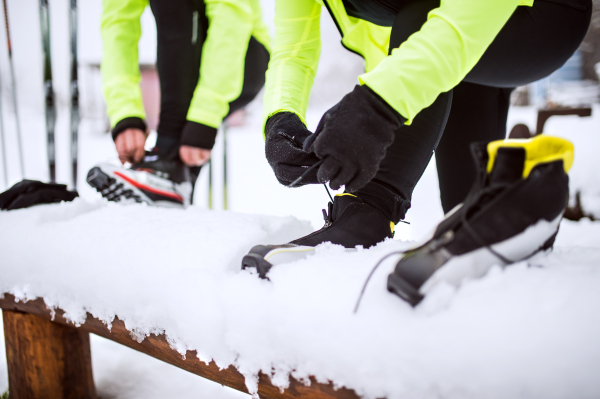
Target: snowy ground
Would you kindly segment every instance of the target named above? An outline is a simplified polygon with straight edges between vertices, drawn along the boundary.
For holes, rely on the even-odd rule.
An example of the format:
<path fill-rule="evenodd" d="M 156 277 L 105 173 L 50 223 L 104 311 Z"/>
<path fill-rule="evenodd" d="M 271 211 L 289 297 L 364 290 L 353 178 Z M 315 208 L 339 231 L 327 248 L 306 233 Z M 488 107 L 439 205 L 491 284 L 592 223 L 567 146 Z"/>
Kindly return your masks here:
<path fill-rule="evenodd" d="M 255 243 L 283 242 L 322 225 L 321 210 L 329 199 L 321 186 L 287 190 L 276 182 L 266 161 L 259 128 L 260 101 L 249 107 L 246 125 L 228 130 L 229 211 L 207 211 L 206 170 L 200 176 L 195 207 L 184 211 L 106 204 L 85 183 L 85 172 L 96 163 L 115 156 L 111 138 L 102 132 L 103 120 L 94 119 L 93 105 L 100 102 L 87 85 L 88 109 L 81 126 L 79 190 L 82 198 L 72 203 L 0 214 L 0 290 L 26 297 L 44 296 L 51 304 L 67 310 L 73 319 L 81 321 L 84 309 L 109 322 L 115 313 L 140 335 L 161 328 L 179 348 L 197 349 L 203 359 L 215 359 L 220 365 L 236 364 L 248 377 L 250 386 L 258 369 L 274 374 L 274 381 L 284 386 L 291 369 L 297 378 L 312 374 L 324 380 L 332 379 L 370 397 L 407 398 L 600 398 L 600 289 L 600 222 L 563 222 L 555 251 L 502 270 L 496 267 L 485 278 L 469 282 L 457 290 L 441 286 L 415 311 L 385 290 L 385 279 L 393 264 L 393 258 L 383 264 L 371 282 L 358 315 L 351 312 L 366 275 L 381 256 L 425 235 L 442 218 L 434 164 L 429 165 L 413 196 L 413 206 L 406 219 L 412 223 L 397 226 L 396 240 L 352 254 L 325 245 L 311 258 L 273 269 L 270 284 L 238 269 L 241 255 Z M 95 379 L 101 398 L 233 398 L 246 396 L 93 335 L 92 348 Z M 37 15 L 13 28 L 18 86 L 27 94 L 19 97 L 26 155 L 26 177 L 47 180 L 39 59 L 24 55 L 24 48 L 39 46 L 38 32 L 26 33 L 27 25 L 36 26 Z M 582 201 L 600 213 L 600 183 L 596 151 L 600 146 L 600 107 L 595 106 L 593 118 L 559 117 L 549 119 L 545 132 L 566 137 L 576 144 L 576 159 L 571 174 L 572 188 L 584 189 Z M 308 119 L 313 128 L 323 112 L 352 87 L 361 63 L 338 45 L 333 24 L 324 20 L 324 49 Z M 66 89 L 65 46 L 59 47 L 65 32 L 66 1 L 56 1 L 52 14 L 59 33 L 52 38 L 58 55 L 57 89 L 62 100 L 57 123 L 58 180 L 69 182 L 68 147 L 68 113 L 64 103 Z M 97 19 L 100 4 L 89 2 L 81 30 L 89 33 L 89 45 L 81 51 L 84 62 L 99 62 Z M 215 202 L 220 209 L 222 201 L 222 134 L 214 151 Z M 536 126 L 533 108 L 513 108 L 509 116 L 509 127 L 518 122 Z M 14 120 L 8 104 L 3 113 L 9 148 L 14 149 Z M 11 183 L 20 180 L 17 154 L 13 149 L 8 155 Z M 8 1 L 17 17 L 37 4 L 32 0 Z M 8 386 L 3 346 L 0 341 L 0 393 Z M 6 59 L 0 57 L 1 81 L 8 82 Z M 152 50 L 141 44 L 143 62 L 152 62 Z M 5 91 L 0 94 L 6 105 L 10 98 Z M 143 32 L 152 39 L 151 29 Z"/>
<path fill-rule="evenodd" d="M 302 218 L 320 226 L 320 209 L 327 201 L 323 187 L 285 189 L 276 183 L 262 155 L 262 140 L 257 131 L 256 105 L 252 106 L 247 126 L 229 130 L 230 211 L 208 211 L 201 205 L 184 211 L 156 209 L 142 206 L 123 207 L 105 203 L 81 183 L 81 198 L 77 202 L 0 214 L 1 291 L 13 292 L 22 297 L 42 296 L 80 322 L 84 309 L 108 321 L 117 313 L 140 335 L 163 328 L 179 348 L 199 349 L 202 359 L 214 359 L 222 365 L 235 364 L 247 375 L 250 385 L 258 369 L 274 373 L 274 380 L 284 386 L 291 369 L 297 378 L 311 374 L 350 386 L 369 397 L 552 398 L 591 398 L 600 396 L 600 321 L 596 316 L 600 310 L 600 222 L 563 222 L 555 251 L 503 270 L 493 269 L 485 278 L 467 283 L 457 291 L 441 286 L 416 311 L 385 291 L 385 279 L 394 261 L 385 262 L 371 282 L 358 316 L 351 312 L 362 282 L 378 258 L 406 244 L 397 240 L 386 242 L 372 249 L 349 254 L 325 245 L 314 257 L 274 269 L 270 284 L 238 269 L 240 255 L 256 242 L 284 242 L 312 229 Z M 241 395 L 97 337 L 92 342 L 96 383 L 103 398 L 198 397 L 228 398 Z M 431 164 L 417 189 L 409 216 L 412 225 L 400 225 L 400 238 L 415 239 L 433 227 L 442 214 L 439 206 L 435 168 Z M 114 155 L 109 137 L 85 130 L 82 139 L 83 169 L 100 159 Z M 570 120 L 574 135 L 596 128 L 600 118 Z M 533 111 L 521 108 L 511 114 L 511 120 L 526 120 Z M 7 386 L 5 363 L 0 364 L 0 391 Z M 560 130 L 560 120 L 548 122 L 548 129 Z M 198 203 L 205 199 L 205 191 L 199 190 Z"/>

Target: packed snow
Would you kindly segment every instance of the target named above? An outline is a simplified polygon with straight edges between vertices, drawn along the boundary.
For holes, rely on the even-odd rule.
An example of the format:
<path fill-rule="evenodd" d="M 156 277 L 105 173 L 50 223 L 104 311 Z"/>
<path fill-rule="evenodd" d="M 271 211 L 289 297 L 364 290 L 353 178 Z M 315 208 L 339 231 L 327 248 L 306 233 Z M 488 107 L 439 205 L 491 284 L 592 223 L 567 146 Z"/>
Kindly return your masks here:
<path fill-rule="evenodd" d="M 280 387 L 286 387 L 290 375 L 302 380 L 311 375 L 352 389 L 367 398 L 600 398 L 600 223 L 584 219 L 579 222 L 563 221 L 554 251 L 505 268 L 495 267 L 483 278 L 466 282 L 458 289 L 445 285 L 437 286 L 415 310 L 385 289 L 385 281 L 397 258 L 391 257 L 379 267 L 368 286 L 357 314 L 352 312 L 365 279 L 379 259 L 426 235 L 442 217 L 434 163 L 430 164 L 416 190 L 406 224 L 397 225 L 396 239 L 350 253 L 335 245 L 323 244 L 308 258 L 273 268 L 266 282 L 250 271 L 240 271 L 240 259 L 251 246 L 261 243 L 283 243 L 321 226 L 327 195 L 321 186 L 287 189 L 278 184 L 264 158 L 264 146 L 260 132 L 260 98 L 248 108 L 245 125 L 230 128 L 227 134 L 229 210 L 222 210 L 222 133 L 214 150 L 215 210 L 207 210 L 207 169 L 201 173 L 195 200 L 197 205 L 186 210 L 152 208 L 144 205 L 122 206 L 105 202 L 85 182 L 85 174 L 95 163 L 115 157 L 114 147 L 98 116 L 97 79 L 89 71 L 82 91 L 87 90 L 84 118 L 81 127 L 79 197 L 75 202 L 0 213 L 0 292 L 12 293 L 22 300 L 44 297 L 48 306 L 63 308 L 74 323 L 83 323 L 86 311 L 110 324 L 117 315 L 140 341 L 148 333 L 165 333 L 177 351 L 197 350 L 201 361 L 215 360 L 222 368 L 233 364 L 245 375 L 248 388 L 255 391 L 257 373 L 262 370 Z M 92 342 L 94 377 L 101 398 L 240 398 L 246 396 L 93 335 Z M 12 24 L 20 94 L 22 126 L 26 151 L 26 176 L 47 180 L 38 32 L 25 32 L 26 23 Z M 584 208 L 600 217 L 600 181 L 597 176 L 600 141 L 600 107 L 595 106 L 592 118 L 554 117 L 546 123 L 546 133 L 563 136 L 575 142 L 576 158 L 571 174 L 571 189 L 581 191 Z M 339 47 L 337 33 L 329 18 L 323 18 L 324 50 L 307 120 L 313 129 L 322 113 L 352 88 L 361 61 Z M 59 33 L 53 36 L 59 98 L 66 98 L 66 46 L 66 1 L 53 3 L 52 16 Z M 98 3 L 82 3 L 82 32 L 89 40 L 80 57 L 83 63 L 99 62 Z M 68 182 L 68 113 L 63 100 L 57 123 L 58 180 Z M 524 122 L 534 131 L 536 112 L 532 107 L 511 108 L 508 126 Z M 15 18 L 30 18 L 29 24 L 37 29 L 37 14 L 25 15 L 38 4 L 31 0 L 8 3 Z M 153 62 L 152 29 L 145 29 L 140 50 L 144 62 Z M 15 148 L 13 111 L 7 105 L 3 113 L 9 148 Z M 0 394 L 8 387 L 4 346 L 0 344 Z M 9 153 L 11 184 L 20 179 L 16 152 Z M 5 53 L 0 51 L 1 82 L 7 82 Z M 272 17 L 272 2 L 264 0 L 267 20 Z M 146 28 L 153 24 L 151 15 L 145 14 Z M 22 49 L 34 46 L 29 55 Z M 5 90 L 3 105 L 10 98 Z"/>
<path fill-rule="evenodd" d="M 142 206 L 122 206 L 78 199 L 74 203 L 44 206 L 0 214 L 3 230 L 0 248 L 3 255 L 0 291 L 13 293 L 22 300 L 44 297 L 48 306 L 62 308 L 74 323 L 84 323 L 86 310 L 109 324 L 117 314 L 138 340 L 150 333 L 165 333 L 176 350 L 197 349 L 201 360 L 215 360 L 221 368 L 233 364 L 246 376 L 249 389 L 255 389 L 258 370 L 271 374 L 274 383 L 285 388 L 290 374 L 302 380 L 310 375 L 354 389 L 366 398 L 442 397 L 593 398 L 600 393 L 597 378 L 600 367 L 600 322 L 596 316 L 600 310 L 600 267 L 600 223 L 564 222 L 555 251 L 505 269 L 495 268 L 484 278 L 466 283 L 458 290 L 441 285 L 415 310 L 385 290 L 385 279 L 394 263 L 390 258 L 375 274 L 356 315 L 352 312 L 360 288 L 375 261 L 391 251 L 404 248 L 408 244 L 391 239 L 371 249 L 348 253 L 338 246 L 323 244 L 311 258 L 273 268 L 268 283 L 250 272 L 238 270 L 240 257 L 254 243 L 284 241 L 308 231 L 308 224 L 293 219 L 191 209 L 185 211 L 158 209 Z"/>
<path fill-rule="evenodd" d="M 151 332 L 166 333 L 176 350 L 197 349 L 201 360 L 214 360 L 224 368 L 233 363 L 246 377 L 250 390 L 254 389 L 258 370 L 271 374 L 275 384 L 285 387 L 290 374 L 301 379 L 313 374 L 321 381 L 332 380 L 369 398 L 439 397 L 594 398 L 600 394 L 597 376 L 600 371 L 600 321 L 595 316 L 600 310 L 600 222 L 563 222 L 555 251 L 503 269 L 496 267 L 482 279 L 467 282 L 458 290 L 445 286 L 437 287 L 416 310 L 385 290 L 385 279 L 394 264 L 394 257 L 383 263 L 371 280 L 357 315 L 352 311 L 365 278 L 378 259 L 409 244 L 391 239 L 371 249 L 348 253 L 333 245 L 321 245 L 312 257 L 272 269 L 269 282 L 239 268 L 241 257 L 253 244 L 283 242 L 310 231 L 311 225 L 292 216 L 266 216 L 269 212 L 282 213 L 280 192 L 291 192 L 298 202 L 314 200 L 308 189 L 280 189 L 258 162 L 249 176 L 247 163 L 239 164 L 231 154 L 231 209 L 240 203 L 253 212 L 211 211 L 199 206 L 184 210 L 108 204 L 91 192 L 71 203 L 0 213 L 0 250 L 2 254 L 0 291 L 13 293 L 22 299 L 44 297 L 48 305 L 63 308 L 74 323 L 83 323 L 86 310 L 108 323 L 117 314 L 138 339 Z M 95 375 L 100 392 L 130 391 L 129 375 L 118 375 L 123 363 L 133 362 L 134 355 L 122 353 L 107 343 L 94 340 L 92 346 L 116 363 L 101 362 Z M 415 206 L 410 213 L 411 226 L 433 227 L 440 208 L 419 207 L 419 203 L 437 203 L 435 168 L 431 164 L 415 194 Z M 230 131 L 229 143 L 232 154 L 261 147 L 261 139 L 248 133 L 248 126 Z M 258 180 L 276 194 L 264 197 L 235 190 L 237 179 Z M 146 366 L 139 357 L 139 369 L 162 374 L 160 366 Z M 140 370 L 134 380 L 144 386 L 146 372 Z M 316 198 L 323 204 L 327 199 L 322 188 Z M 143 397 L 144 388 L 128 397 Z M 311 205 L 311 211 L 318 214 L 320 209 Z M 223 397 L 237 394 L 226 390 Z"/>

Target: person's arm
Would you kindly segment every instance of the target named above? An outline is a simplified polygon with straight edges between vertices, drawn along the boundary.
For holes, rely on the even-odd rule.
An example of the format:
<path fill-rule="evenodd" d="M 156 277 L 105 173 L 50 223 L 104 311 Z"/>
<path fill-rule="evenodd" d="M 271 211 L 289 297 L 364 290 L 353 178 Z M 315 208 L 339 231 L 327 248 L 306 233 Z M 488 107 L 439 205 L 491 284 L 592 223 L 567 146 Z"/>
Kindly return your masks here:
<path fill-rule="evenodd" d="M 254 12 L 250 0 L 205 0 L 206 12 L 209 23 L 206 40 L 203 45 L 202 51 L 199 82 L 194 92 L 187 116 L 188 122 L 185 127 L 182 138 L 182 144 L 208 149 L 212 149 L 217 130 L 229 110 L 229 103 L 239 97 L 242 90 L 244 74 L 245 59 L 254 24 Z"/>
<path fill-rule="evenodd" d="M 360 82 L 367 85 L 410 122 L 423 109 L 432 104 L 439 94 L 455 87 L 473 68 L 521 2 L 521 0 L 442 0 L 440 7 L 431 11 L 426 22 L 419 32 L 415 33 L 389 56 L 371 71 L 359 77 Z"/>
<path fill-rule="evenodd" d="M 146 0 L 103 0 L 103 10 L 101 20 L 101 29 L 103 52 L 101 67 L 103 89 L 106 101 L 108 113 L 114 137 L 119 133 L 130 128 L 146 131 L 145 116 L 140 85 L 140 74 L 138 62 L 138 44 L 141 34 L 141 28 L 140 17 L 149 1 Z"/>
<path fill-rule="evenodd" d="M 291 112 L 295 114 L 306 124 L 304 119 L 319 59 L 321 46 L 320 35 L 320 24 L 321 6 L 314 0 L 277 0 L 275 14 L 275 35 L 273 43 L 273 51 L 266 76 L 265 98 L 263 108 L 263 127 L 269 117 L 280 112 Z"/>

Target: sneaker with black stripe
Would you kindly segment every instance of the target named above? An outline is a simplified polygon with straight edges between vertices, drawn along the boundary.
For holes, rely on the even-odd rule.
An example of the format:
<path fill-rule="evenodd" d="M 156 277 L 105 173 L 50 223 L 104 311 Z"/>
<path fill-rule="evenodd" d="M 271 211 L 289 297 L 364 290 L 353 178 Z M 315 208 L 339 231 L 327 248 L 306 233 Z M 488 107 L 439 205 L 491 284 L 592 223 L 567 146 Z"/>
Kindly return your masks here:
<path fill-rule="evenodd" d="M 465 279 L 482 277 L 494 265 L 505 265 L 526 259 L 538 252 L 552 248 L 569 196 L 569 181 L 567 173 L 573 162 L 574 146 L 566 139 L 542 135 L 531 139 L 521 140 L 504 140 L 472 146 L 472 151 L 478 167 L 478 180 L 463 203 L 450 212 L 434 231 L 433 237 L 403 255 L 388 278 L 387 289 L 415 307 L 437 284 L 444 282 L 458 287 Z"/>

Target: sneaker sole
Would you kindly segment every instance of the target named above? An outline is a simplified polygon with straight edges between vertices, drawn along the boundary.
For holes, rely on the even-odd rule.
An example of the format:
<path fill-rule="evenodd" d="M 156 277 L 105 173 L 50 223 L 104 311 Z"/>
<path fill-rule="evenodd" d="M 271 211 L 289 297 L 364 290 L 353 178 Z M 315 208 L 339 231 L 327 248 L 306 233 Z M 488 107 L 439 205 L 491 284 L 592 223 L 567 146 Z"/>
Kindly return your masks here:
<path fill-rule="evenodd" d="M 101 167 L 97 166 L 91 169 L 88 174 L 87 179 L 88 184 L 99 192 L 103 197 L 112 202 L 127 203 L 145 203 L 152 206 L 169 207 L 180 208 L 184 207 L 182 197 L 176 194 L 156 189 L 138 182 L 127 176 L 114 166 L 107 164 Z M 166 196 L 182 202 L 178 203 L 168 201 L 158 201 L 150 199 L 144 192 L 144 190 L 157 194 Z"/>

